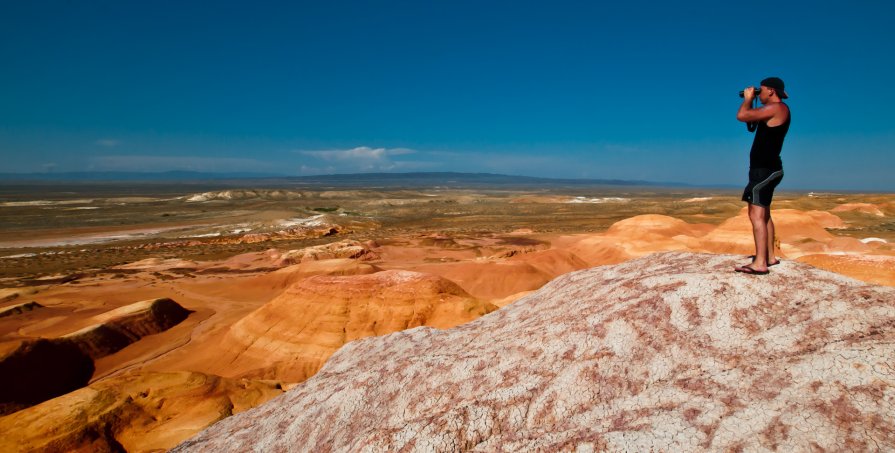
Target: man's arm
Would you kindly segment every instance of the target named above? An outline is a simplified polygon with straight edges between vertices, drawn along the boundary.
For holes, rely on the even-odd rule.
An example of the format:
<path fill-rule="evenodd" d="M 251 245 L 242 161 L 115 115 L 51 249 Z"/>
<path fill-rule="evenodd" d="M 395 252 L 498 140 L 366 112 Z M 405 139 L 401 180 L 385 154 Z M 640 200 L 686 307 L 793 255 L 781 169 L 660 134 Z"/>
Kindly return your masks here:
<path fill-rule="evenodd" d="M 744 122 L 756 122 L 768 120 L 775 116 L 779 109 L 779 105 L 775 104 L 768 105 L 757 108 L 752 108 L 752 106 L 754 95 L 754 87 L 749 87 L 744 90 L 744 96 L 743 101 L 737 113 L 737 120 Z"/>

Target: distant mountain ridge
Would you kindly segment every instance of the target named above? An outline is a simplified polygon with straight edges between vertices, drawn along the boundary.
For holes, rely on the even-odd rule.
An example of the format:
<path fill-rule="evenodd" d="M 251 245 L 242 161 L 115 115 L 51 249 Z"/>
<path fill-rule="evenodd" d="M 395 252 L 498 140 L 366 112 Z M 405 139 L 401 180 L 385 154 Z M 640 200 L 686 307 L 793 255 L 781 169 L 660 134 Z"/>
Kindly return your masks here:
<path fill-rule="evenodd" d="M 673 182 L 656 182 L 635 180 L 552 178 L 483 173 L 439 172 L 337 174 L 307 176 L 292 176 L 252 173 L 209 173 L 187 171 L 151 172 L 71 172 L 49 173 L 0 173 L 0 183 L 111 182 L 206 182 L 244 183 L 249 179 L 255 184 L 278 186 L 299 185 L 325 185 L 354 187 L 375 185 L 392 187 L 399 186 L 430 186 L 434 185 L 455 187 L 460 186 L 526 186 L 539 185 L 590 186 L 594 185 L 683 187 L 690 185 Z"/>
<path fill-rule="evenodd" d="M 157 181 L 161 182 L 165 181 L 218 180 L 257 178 L 276 178 L 282 176 L 273 174 L 244 172 L 218 173 L 212 173 L 189 171 L 141 172 L 97 171 L 81 171 L 77 172 L 14 173 L 0 173 L 0 182 L 14 181 L 19 182 L 101 182 L 124 181 L 143 181 L 150 182 Z"/>
<path fill-rule="evenodd" d="M 631 186 L 654 185 L 684 185 L 679 183 L 656 182 L 612 179 L 588 179 L 552 178 L 484 173 L 436 172 L 414 172 L 412 173 L 379 173 L 341 174 L 295 177 L 289 179 L 299 182 L 313 182 L 352 185 L 359 185 L 401 183 L 411 185 L 425 184 L 430 185 L 434 183 L 448 186 L 481 184 L 486 185 L 574 185 L 620 185 Z"/>

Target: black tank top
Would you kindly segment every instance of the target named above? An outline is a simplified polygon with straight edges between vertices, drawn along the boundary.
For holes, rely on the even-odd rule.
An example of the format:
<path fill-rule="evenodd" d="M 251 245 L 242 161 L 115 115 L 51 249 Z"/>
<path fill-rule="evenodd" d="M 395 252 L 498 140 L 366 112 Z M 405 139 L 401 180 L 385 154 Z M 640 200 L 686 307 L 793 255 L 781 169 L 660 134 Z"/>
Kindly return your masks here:
<path fill-rule="evenodd" d="M 766 168 L 774 170 L 782 170 L 782 161 L 780 156 L 784 139 L 789 129 L 791 117 L 791 112 L 783 124 L 773 127 L 767 126 L 766 122 L 759 122 L 750 153 L 750 168 Z"/>

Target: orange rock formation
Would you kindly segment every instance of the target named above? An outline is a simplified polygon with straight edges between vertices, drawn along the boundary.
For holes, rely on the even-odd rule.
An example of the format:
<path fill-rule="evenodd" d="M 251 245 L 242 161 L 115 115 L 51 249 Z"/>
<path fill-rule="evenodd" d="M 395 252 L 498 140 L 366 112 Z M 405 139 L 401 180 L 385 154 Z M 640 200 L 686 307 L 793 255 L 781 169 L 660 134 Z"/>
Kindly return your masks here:
<path fill-rule="evenodd" d="M 184 438 L 219 420 L 262 403 L 283 392 L 275 383 L 259 381 L 227 379 L 199 373 L 184 372 L 168 373 L 143 372 L 116 377 L 98 382 L 33 407 L 15 413 L 0 419 L 0 451 L 82 451 L 86 452 L 111 451 L 148 452 L 165 450 Z"/>
<path fill-rule="evenodd" d="M 183 321 L 191 313 L 170 299 L 158 299 L 139 302 L 112 310 L 87 319 L 89 325 L 77 331 L 54 338 L 21 341 L 17 347 L 0 358 L 0 415 L 44 401 L 80 388 L 88 383 L 95 370 L 94 360 L 116 352 L 145 336 L 164 331 Z"/>
<path fill-rule="evenodd" d="M 419 326 L 447 328 L 469 321 L 496 309 L 494 305 L 474 299 L 454 283 L 436 276 L 407 271 L 385 271 L 367 275 L 345 276 L 316 276 L 299 281 L 279 296 L 233 325 L 221 342 L 220 348 L 207 368 L 223 376 L 245 376 L 277 379 L 289 382 L 301 382 L 316 372 L 331 354 L 346 343 L 364 337 L 384 334 Z"/>

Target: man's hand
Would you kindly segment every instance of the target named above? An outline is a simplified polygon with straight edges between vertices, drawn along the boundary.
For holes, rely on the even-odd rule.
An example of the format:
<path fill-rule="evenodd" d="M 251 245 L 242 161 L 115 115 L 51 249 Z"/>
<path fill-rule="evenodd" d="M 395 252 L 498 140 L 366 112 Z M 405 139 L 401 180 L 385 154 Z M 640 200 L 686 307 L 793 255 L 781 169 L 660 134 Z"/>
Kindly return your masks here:
<path fill-rule="evenodd" d="M 753 86 L 749 86 L 743 90 L 743 94 L 744 100 L 749 101 L 751 102 L 754 98 L 755 94 L 755 89 Z"/>

